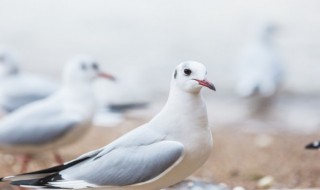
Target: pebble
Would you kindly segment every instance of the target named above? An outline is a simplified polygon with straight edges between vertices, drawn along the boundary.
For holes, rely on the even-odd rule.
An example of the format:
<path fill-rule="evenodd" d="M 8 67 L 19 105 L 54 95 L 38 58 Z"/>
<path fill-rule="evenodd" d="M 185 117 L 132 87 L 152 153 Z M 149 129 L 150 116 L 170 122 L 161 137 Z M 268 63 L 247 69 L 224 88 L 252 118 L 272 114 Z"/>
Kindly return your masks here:
<path fill-rule="evenodd" d="M 260 148 L 265 148 L 269 146 L 273 143 L 273 137 L 269 135 L 263 134 L 259 135 L 255 138 L 255 145 Z"/>
<path fill-rule="evenodd" d="M 266 189 L 270 188 L 273 184 L 274 182 L 274 178 L 271 176 L 266 176 L 262 178 L 258 181 L 258 182 L 257 186 L 262 189 Z"/>
<path fill-rule="evenodd" d="M 207 182 L 195 180 L 186 180 L 182 182 L 169 188 L 165 189 L 166 190 L 230 190 L 224 185 L 220 185 L 212 184 Z"/>
<path fill-rule="evenodd" d="M 4 154 L 6 155 L 2 155 L 2 160 L 6 162 L 7 164 L 12 165 L 15 163 L 15 157 L 9 154 Z"/>
<path fill-rule="evenodd" d="M 234 187 L 233 190 L 245 190 L 245 188 L 240 186 L 236 186 L 238 187 Z"/>

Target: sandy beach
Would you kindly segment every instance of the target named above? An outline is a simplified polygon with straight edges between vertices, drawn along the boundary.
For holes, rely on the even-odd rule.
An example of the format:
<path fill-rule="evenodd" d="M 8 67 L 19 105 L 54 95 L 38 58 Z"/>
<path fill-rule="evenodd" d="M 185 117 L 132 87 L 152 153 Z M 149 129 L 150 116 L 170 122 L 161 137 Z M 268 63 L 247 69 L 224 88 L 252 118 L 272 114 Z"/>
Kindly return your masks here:
<path fill-rule="evenodd" d="M 314 140 L 319 139 L 320 132 L 304 133 L 293 130 L 279 129 L 270 124 L 269 128 L 256 128 L 244 122 L 234 122 L 223 125 L 212 122 L 214 145 L 211 156 L 207 163 L 198 171 L 192 177 L 198 178 L 216 184 L 224 183 L 230 188 L 241 186 L 247 189 L 260 189 L 258 186 L 258 181 L 266 176 L 270 176 L 274 179 L 268 188 L 276 189 L 291 188 L 311 188 L 320 187 L 320 182 L 318 178 L 320 171 L 320 166 L 318 161 L 320 154 L 318 151 L 305 150 L 304 145 Z M 116 127 L 92 127 L 91 131 L 80 142 L 68 147 L 64 148 L 60 151 L 66 161 L 70 160 L 83 153 L 103 146 L 130 130 L 146 122 L 150 118 L 141 118 L 137 119 L 128 119 Z M 17 174 L 20 166 L 18 162 L 14 160 L 12 156 L 1 154 L 0 176 L 4 176 Z M 45 168 L 54 165 L 53 158 L 50 153 L 45 153 L 37 156 L 30 166 L 29 171 Z M 1 189 L 11 189 L 7 184 L 1 184 Z"/>
<path fill-rule="evenodd" d="M 252 133 L 234 132 L 237 130 L 231 128 L 228 130 L 214 130 L 213 134 L 215 143 L 211 157 L 205 165 L 193 176 L 209 182 L 217 184 L 223 183 L 230 187 L 242 186 L 248 189 L 258 189 L 257 184 L 260 179 L 266 176 L 272 176 L 275 182 L 270 186 L 274 189 L 289 188 L 311 188 L 320 187 L 320 182 L 318 178 L 320 174 L 320 167 L 318 163 L 319 155 L 318 151 L 305 151 L 303 145 L 319 137 L 320 133 L 311 135 L 283 134 L 269 134 L 273 141 L 269 146 L 262 148 L 254 144 L 259 134 Z M 106 143 L 117 137 L 130 128 L 124 127 L 118 129 L 100 128 L 94 128 L 86 138 L 85 140 L 78 144 L 63 149 L 61 152 L 64 156 L 65 160 L 69 160 L 74 158 L 78 155 L 85 152 L 102 146 Z M 1 170 L 0 175 L 3 176 L 11 175 L 18 172 L 19 168 L 19 164 L 14 164 L 11 156 L 7 155 L 1 155 Z M 38 157 L 33 161 L 29 170 L 31 171 L 55 165 L 51 154 L 46 154 Z M 1 189 L 12 189 L 6 184 L 1 184 Z"/>

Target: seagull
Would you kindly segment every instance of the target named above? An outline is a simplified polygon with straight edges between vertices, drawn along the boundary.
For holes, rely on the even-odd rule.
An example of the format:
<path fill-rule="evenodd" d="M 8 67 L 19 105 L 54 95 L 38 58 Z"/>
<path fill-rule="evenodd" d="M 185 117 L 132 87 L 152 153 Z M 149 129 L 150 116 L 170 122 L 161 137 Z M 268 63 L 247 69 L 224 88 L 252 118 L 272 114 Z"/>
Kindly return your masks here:
<path fill-rule="evenodd" d="M 21 171 L 25 172 L 32 155 L 49 150 L 54 152 L 55 160 L 59 163 L 63 163 L 60 155 L 56 152 L 59 147 L 72 143 L 80 138 L 87 130 L 91 124 L 92 119 L 95 108 L 95 100 L 92 88 L 92 81 L 98 77 L 102 77 L 110 79 L 115 79 L 111 75 L 101 72 L 98 64 L 92 57 L 85 56 L 75 58 L 65 65 L 63 76 L 63 83 L 60 89 L 50 96 L 46 98 L 27 105 L 7 116 L 0 121 L 0 150 L 8 153 L 24 155 Z"/>
<path fill-rule="evenodd" d="M 25 105 L 38 100 L 43 99 L 54 93 L 58 88 L 58 84 L 53 80 L 48 77 L 43 76 L 29 73 L 23 72 L 19 69 L 18 63 L 14 56 L 7 50 L 2 49 L 4 50 L 0 50 L 0 107 L 4 113 L 8 113 L 12 112 Z"/>
<path fill-rule="evenodd" d="M 263 23 L 258 29 L 257 34 L 254 35 L 254 39 L 245 46 L 240 54 L 238 61 L 237 74 L 238 76 L 236 90 L 237 94 L 241 97 L 246 98 L 256 99 L 255 103 L 256 107 L 254 111 L 260 112 L 258 111 L 264 108 L 270 104 L 270 100 L 275 96 L 282 83 L 284 75 L 284 69 L 279 58 L 278 53 L 275 48 L 273 43 L 273 37 L 276 30 L 276 26 L 272 23 Z"/>
<path fill-rule="evenodd" d="M 317 149 L 315 150 L 320 149 L 320 141 L 315 141 L 311 143 L 310 143 L 305 146 L 306 149 Z"/>
<path fill-rule="evenodd" d="M 137 110 L 141 110 L 147 107 L 149 103 L 145 102 L 136 102 L 128 103 L 130 102 L 126 103 L 110 103 L 106 105 L 102 103 L 99 104 L 103 106 L 104 107 L 98 109 L 94 117 L 93 122 L 95 126 L 108 127 L 112 127 L 116 126 L 123 121 L 128 118 L 125 114 L 129 112 L 132 112 Z"/>
<path fill-rule="evenodd" d="M 206 79 L 207 74 L 205 66 L 199 62 L 191 61 L 186 61 L 178 65 L 175 69 L 172 75 L 171 86 L 168 100 L 163 108 L 152 120 L 124 135 L 102 148 L 90 152 L 62 165 L 43 170 L 20 175 L 2 178 L 0 181 L 11 181 L 11 184 L 29 188 L 52 189 L 76 189 L 97 188 L 127 190 L 158 190 L 175 184 L 181 181 L 190 175 L 205 163 L 209 156 L 212 148 L 212 138 L 211 131 L 208 125 L 208 120 L 206 106 L 200 93 L 203 86 L 215 91 L 214 85 Z"/>
<path fill-rule="evenodd" d="M 135 115 L 137 112 L 145 110 L 149 105 L 149 103 L 146 96 L 141 96 L 142 92 L 141 89 L 135 88 L 128 81 L 118 80 L 115 82 L 111 82 L 103 80 L 98 80 L 100 81 L 96 81 L 94 88 L 97 98 L 97 102 L 99 106 L 94 118 L 94 125 L 102 127 L 114 127 L 126 120 L 135 118 L 140 116 Z M 143 97 L 143 100 L 140 98 Z"/>

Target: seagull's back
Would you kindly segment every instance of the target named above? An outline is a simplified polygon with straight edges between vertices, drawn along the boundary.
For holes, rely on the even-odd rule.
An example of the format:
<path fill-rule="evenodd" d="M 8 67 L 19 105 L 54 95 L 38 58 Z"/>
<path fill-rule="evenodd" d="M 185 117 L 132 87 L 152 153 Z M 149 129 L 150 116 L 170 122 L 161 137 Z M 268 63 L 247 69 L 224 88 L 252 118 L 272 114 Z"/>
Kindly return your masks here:
<path fill-rule="evenodd" d="M 66 136 L 70 130 L 74 129 L 75 127 L 83 122 L 83 119 L 80 114 L 68 112 L 65 109 L 64 98 L 58 93 L 56 93 L 47 98 L 27 105 L 8 115 L 1 120 L 0 121 L 0 149 L 13 153 L 37 153 L 41 150 L 51 149 L 55 146 L 58 146 L 60 140 L 64 140 L 60 137 Z"/>
<path fill-rule="evenodd" d="M 0 104 L 6 111 L 10 112 L 15 110 L 29 103 L 39 100 L 43 99 L 53 94 L 58 88 L 57 83 L 49 78 L 41 76 L 24 73 L 19 73 L 14 75 L 7 77 L 1 80 L 0 92 Z"/>

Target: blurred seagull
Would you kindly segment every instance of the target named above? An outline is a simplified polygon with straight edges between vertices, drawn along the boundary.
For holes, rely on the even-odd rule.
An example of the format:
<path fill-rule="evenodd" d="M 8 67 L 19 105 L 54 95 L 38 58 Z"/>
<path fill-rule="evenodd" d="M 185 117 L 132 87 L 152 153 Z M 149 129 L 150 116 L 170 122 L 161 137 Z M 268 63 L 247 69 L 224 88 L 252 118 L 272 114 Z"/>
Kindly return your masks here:
<path fill-rule="evenodd" d="M 306 149 L 316 149 L 316 150 L 320 149 L 320 141 L 315 141 L 311 143 L 310 143 L 305 146 Z"/>
<path fill-rule="evenodd" d="M 128 112 L 140 109 L 145 109 L 148 105 L 148 103 L 144 102 L 137 102 L 133 103 L 110 103 L 107 105 L 103 104 L 103 103 L 99 105 L 105 105 L 97 111 L 94 117 L 93 121 L 94 125 L 104 127 L 112 127 L 122 122 L 127 118 L 125 114 Z"/>
<path fill-rule="evenodd" d="M 14 57 L 9 51 L 5 50 L 0 50 L 0 108 L 6 113 L 14 111 L 19 108 L 29 103 L 45 98 L 54 93 L 58 89 L 58 85 L 55 81 L 43 76 L 22 72 L 19 69 L 17 61 Z"/>
<path fill-rule="evenodd" d="M 274 46 L 272 42 L 273 40 L 273 35 L 276 29 L 275 25 L 271 23 L 264 23 L 258 30 L 256 35 L 254 39 L 248 44 L 244 48 L 239 57 L 237 70 L 238 76 L 238 80 L 236 91 L 239 96 L 244 97 L 250 97 L 257 98 L 257 102 L 255 102 L 256 107 L 255 111 L 259 112 L 260 111 L 270 104 L 270 100 L 275 96 L 282 82 L 284 74 L 282 65 Z"/>
<path fill-rule="evenodd" d="M 121 103 L 115 104 L 117 103 L 111 103 L 108 105 L 107 105 L 106 109 L 113 112 L 121 112 L 121 113 L 129 111 L 133 109 L 139 109 L 144 108 L 149 104 L 145 102 L 137 102 L 135 103 Z"/>
<path fill-rule="evenodd" d="M 1 181 L 11 181 L 11 184 L 31 188 L 66 189 L 82 189 L 89 188 L 151 190 L 158 190 L 173 185 L 189 176 L 196 170 L 203 165 L 209 156 L 212 148 L 212 138 L 210 129 L 208 123 L 206 105 L 200 94 L 202 86 L 215 90 L 215 86 L 206 79 L 206 69 L 204 65 L 200 63 L 191 61 L 181 63 L 177 66 L 172 76 L 171 87 L 169 97 L 167 102 L 163 109 L 149 122 L 124 135 L 103 148 L 92 151 L 62 165 L 40 171 L 3 178 Z"/>
<path fill-rule="evenodd" d="M 116 126 L 128 118 L 132 119 L 139 116 L 139 111 L 143 111 L 149 104 L 146 97 L 141 95 L 141 88 L 133 88 L 132 84 L 127 81 L 121 80 L 117 80 L 117 82 L 112 82 L 99 80 L 95 84 L 95 92 L 97 99 L 98 106 L 98 110 L 94 118 L 94 125 L 104 127 L 112 127 Z M 143 100 L 140 98 L 143 97 Z"/>
<path fill-rule="evenodd" d="M 47 98 L 27 105 L 17 110 L 0 121 L 0 150 L 10 153 L 24 155 L 24 162 L 21 171 L 25 172 L 32 154 L 36 154 L 48 150 L 54 151 L 55 158 L 57 162 L 62 162 L 61 157 L 55 151 L 60 147 L 72 143 L 82 136 L 91 124 L 92 117 L 95 110 L 95 99 L 91 83 L 95 78 L 100 77 L 115 79 L 111 76 L 100 71 L 98 63 L 93 58 L 82 56 L 74 59 L 68 63 L 64 69 L 63 76 L 63 84 L 60 90 L 57 91 Z"/>

